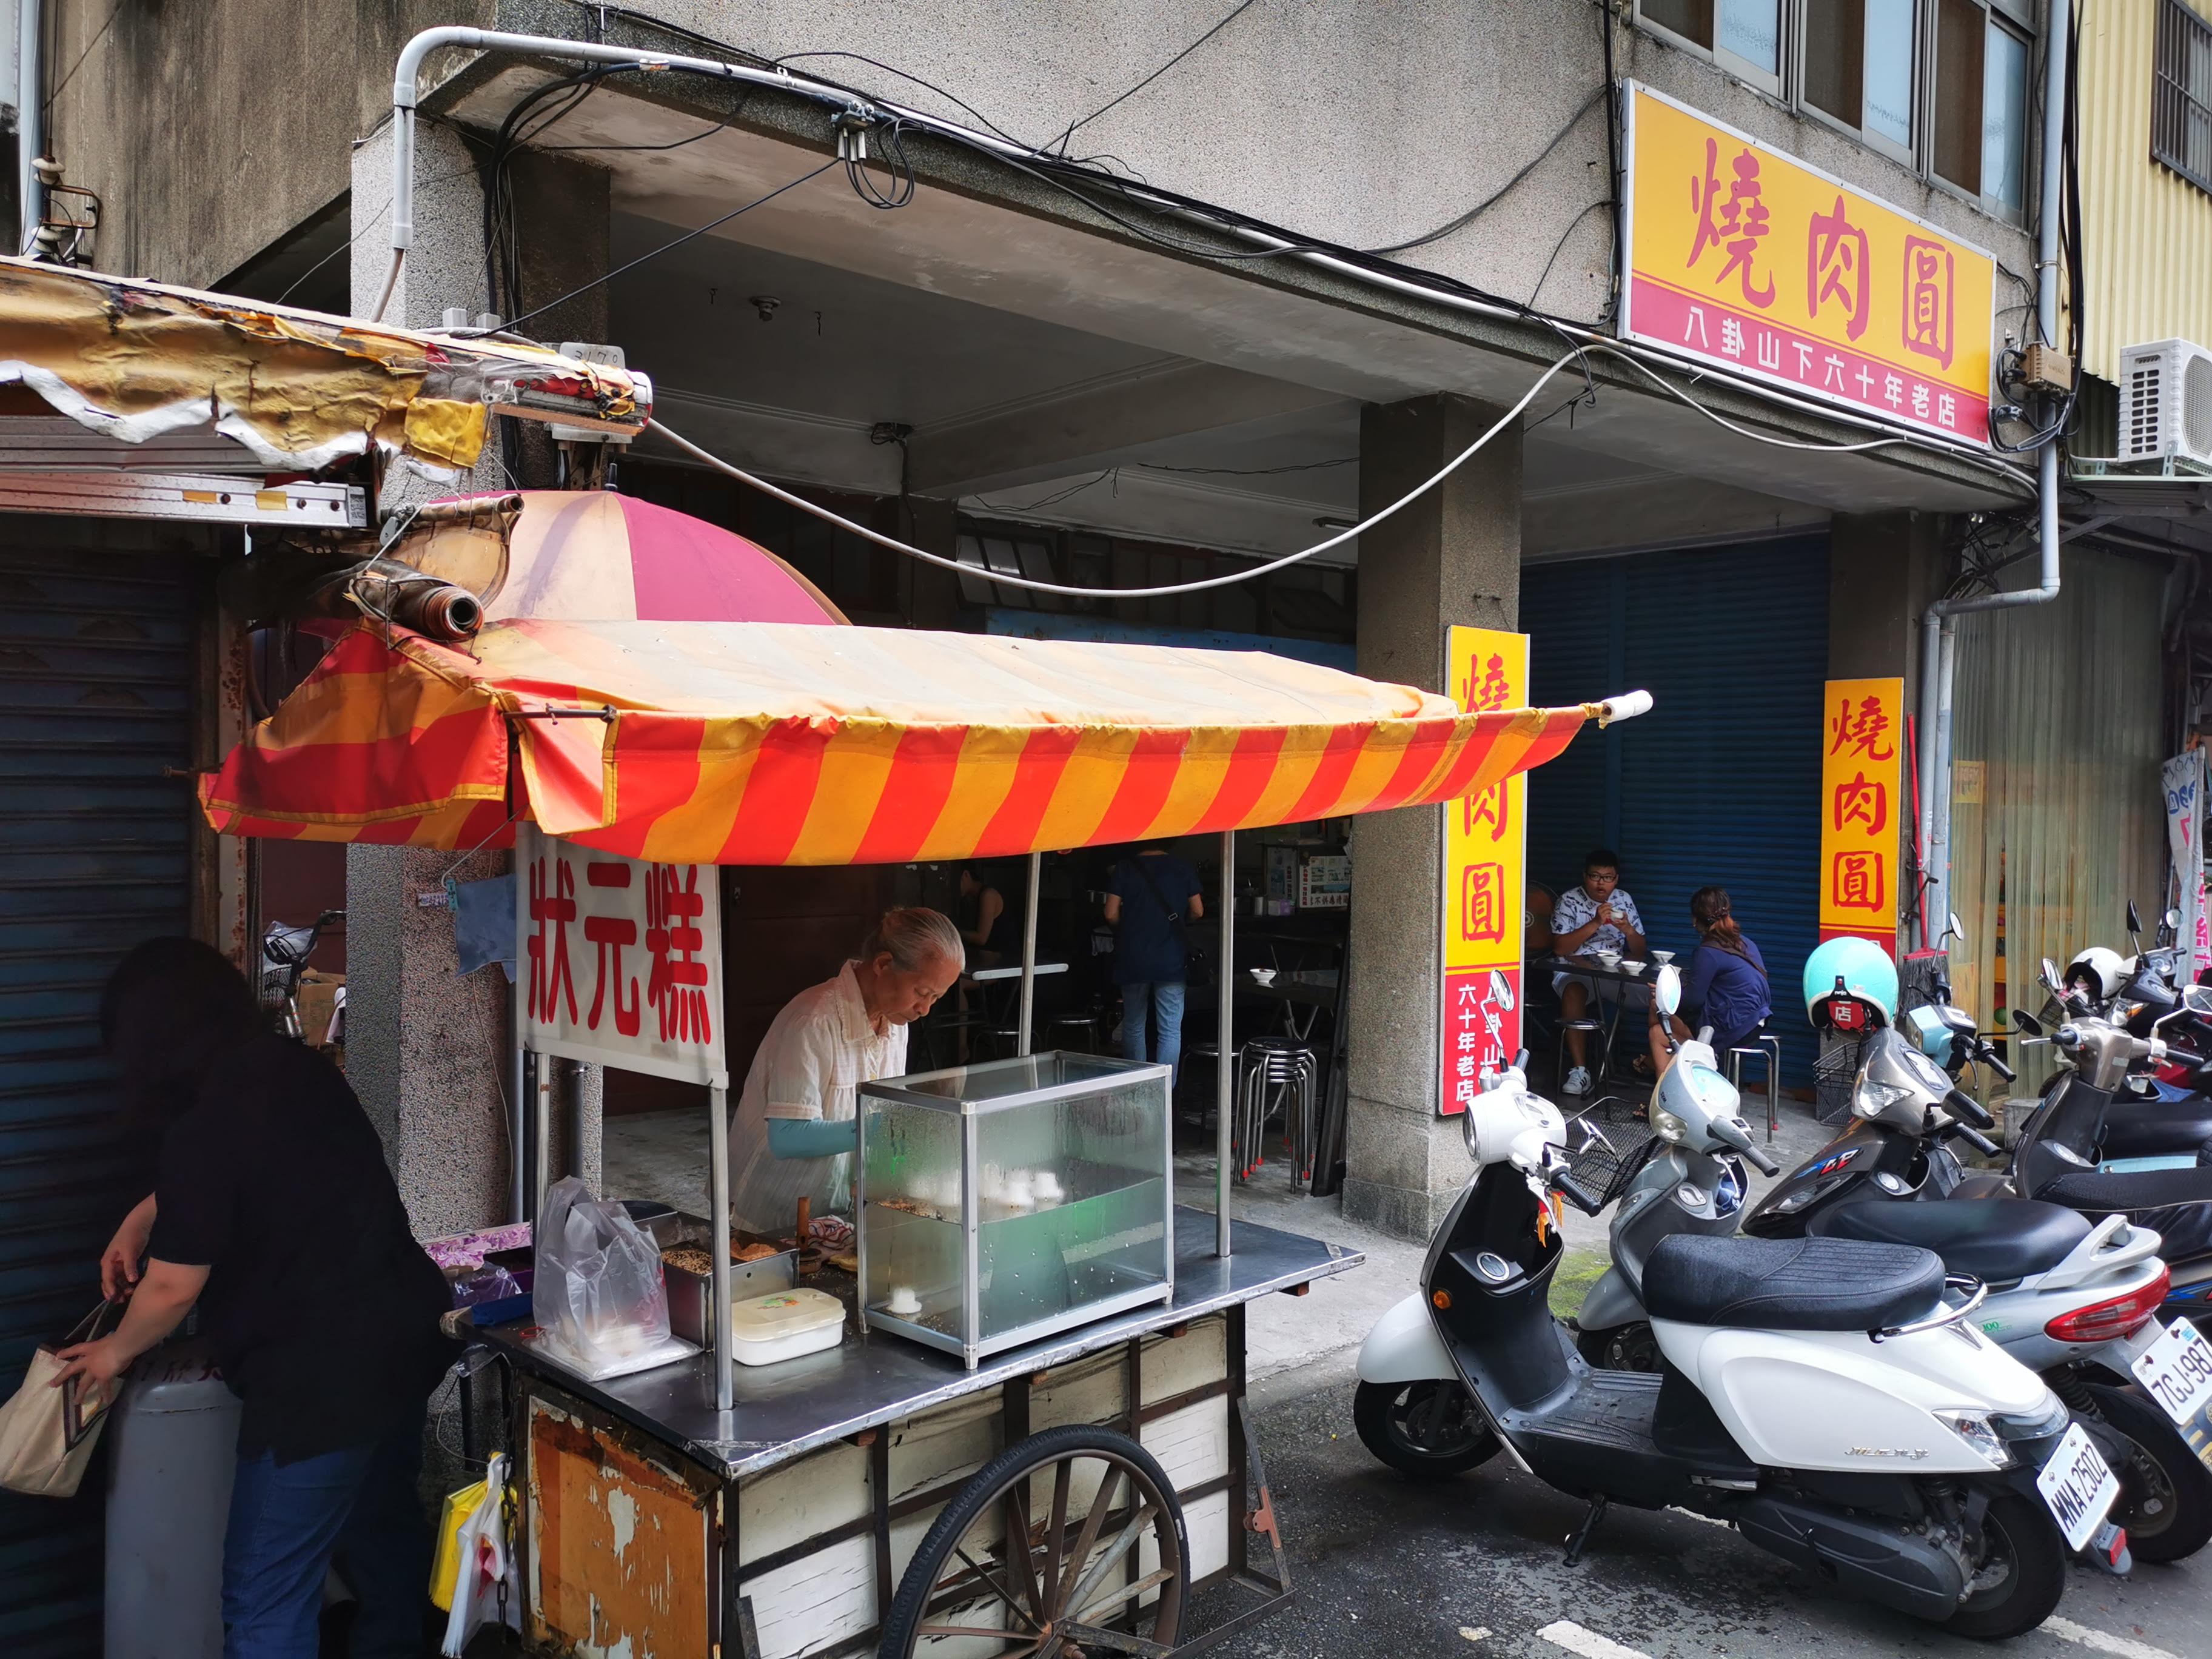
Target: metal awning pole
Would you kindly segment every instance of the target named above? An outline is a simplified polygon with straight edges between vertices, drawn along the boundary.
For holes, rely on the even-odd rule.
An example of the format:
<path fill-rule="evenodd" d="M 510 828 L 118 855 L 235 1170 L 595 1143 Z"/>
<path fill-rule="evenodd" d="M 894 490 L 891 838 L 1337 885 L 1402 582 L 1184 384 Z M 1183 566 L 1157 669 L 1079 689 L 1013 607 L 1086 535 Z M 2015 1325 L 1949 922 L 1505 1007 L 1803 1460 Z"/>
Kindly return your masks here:
<path fill-rule="evenodd" d="M 532 1118 L 532 1217 L 542 1214 L 546 1191 L 551 1183 L 551 1093 L 555 1069 L 552 1056 L 540 1053 L 535 1056 Z"/>
<path fill-rule="evenodd" d="M 731 1345 L 732 1306 L 729 1120 L 726 1084 L 710 1088 L 710 1201 L 714 1227 L 712 1276 L 714 1301 L 714 1363 L 716 1411 L 729 1412 L 733 1407 L 732 1350 Z"/>
<path fill-rule="evenodd" d="M 1218 919 L 1217 1076 L 1217 1256 L 1231 1256 L 1231 1194 L 1233 1152 L 1231 1086 L 1233 1035 L 1234 955 L 1235 831 L 1227 830 L 1221 836 L 1221 869 L 1218 898 Z"/>
<path fill-rule="evenodd" d="M 1018 1053 L 1028 1056 L 1033 1048 L 1035 967 L 1042 854 L 1033 851 L 1029 857 L 1027 904 L 1024 926 L 1022 966 L 1019 992 L 1018 1029 Z"/>

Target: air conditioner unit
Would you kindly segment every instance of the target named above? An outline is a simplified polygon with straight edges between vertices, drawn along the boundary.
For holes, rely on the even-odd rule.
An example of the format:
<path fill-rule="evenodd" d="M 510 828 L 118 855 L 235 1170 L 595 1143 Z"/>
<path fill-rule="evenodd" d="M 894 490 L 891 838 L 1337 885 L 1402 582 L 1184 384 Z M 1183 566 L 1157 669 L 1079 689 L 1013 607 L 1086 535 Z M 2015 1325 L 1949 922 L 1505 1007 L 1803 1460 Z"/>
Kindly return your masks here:
<path fill-rule="evenodd" d="M 2119 459 L 2164 460 L 2176 458 L 2212 465 L 2212 351 L 2186 340 L 2170 339 L 2128 347 L 2120 356 Z"/>

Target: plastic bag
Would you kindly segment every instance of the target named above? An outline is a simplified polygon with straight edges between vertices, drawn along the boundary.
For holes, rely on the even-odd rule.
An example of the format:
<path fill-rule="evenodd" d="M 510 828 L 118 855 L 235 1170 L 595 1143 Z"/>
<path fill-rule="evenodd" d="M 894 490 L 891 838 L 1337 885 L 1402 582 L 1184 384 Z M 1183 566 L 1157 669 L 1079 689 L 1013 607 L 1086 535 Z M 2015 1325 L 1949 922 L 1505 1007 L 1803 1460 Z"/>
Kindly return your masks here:
<path fill-rule="evenodd" d="M 520 1629 L 520 1596 L 511 1577 L 511 1560 L 505 1517 L 506 1458 L 495 1454 L 489 1461 L 485 1482 L 467 1491 L 477 1494 L 477 1501 L 441 1547 L 433 1578 L 433 1599 L 450 1609 L 441 1650 L 446 1656 L 461 1656 L 477 1631 L 486 1623 L 502 1622 L 511 1628 Z M 450 1583 L 442 1577 L 450 1570 Z"/>
<path fill-rule="evenodd" d="M 584 1377 L 595 1380 L 672 1359 L 694 1350 L 672 1340 L 659 1249 L 619 1205 L 596 1200 L 581 1179 L 570 1176 L 550 1186 L 536 1228 L 532 1310 L 544 1347 Z"/>

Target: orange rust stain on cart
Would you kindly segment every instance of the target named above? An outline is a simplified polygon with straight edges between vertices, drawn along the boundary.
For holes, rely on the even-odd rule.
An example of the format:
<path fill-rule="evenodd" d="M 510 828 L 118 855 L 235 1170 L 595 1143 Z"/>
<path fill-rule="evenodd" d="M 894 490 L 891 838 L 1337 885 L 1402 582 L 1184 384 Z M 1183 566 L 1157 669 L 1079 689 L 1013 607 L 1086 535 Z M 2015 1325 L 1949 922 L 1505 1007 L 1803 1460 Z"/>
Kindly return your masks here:
<path fill-rule="evenodd" d="M 580 1655 L 704 1655 L 708 1649 L 708 1489 L 630 1450 L 611 1437 L 554 1409 L 533 1404 L 531 1424 L 531 1540 L 537 1591 L 531 1637 Z"/>

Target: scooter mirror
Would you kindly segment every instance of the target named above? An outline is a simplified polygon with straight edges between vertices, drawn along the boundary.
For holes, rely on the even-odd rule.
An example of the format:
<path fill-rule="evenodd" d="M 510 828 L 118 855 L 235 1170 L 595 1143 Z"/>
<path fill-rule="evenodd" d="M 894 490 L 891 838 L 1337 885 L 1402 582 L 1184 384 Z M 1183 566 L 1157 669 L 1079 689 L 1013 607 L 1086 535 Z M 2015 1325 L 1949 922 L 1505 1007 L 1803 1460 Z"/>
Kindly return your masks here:
<path fill-rule="evenodd" d="M 1671 1018 L 1679 1011 L 1681 1000 L 1681 981 L 1679 969 L 1670 963 L 1661 966 L 1656 978 L 1653 993 L 1655 1004 L 1664 1016 Z"/>
<path fill-rule="evenodd" d="M 2170 908 L 2165 913 L 2163 920 L 2166 927 L 2170 932 L 2177 933 L 2182 921 L 2182 913 L 2179 908 Z"/>
<path fill-rule="evenodd" d="M 2041 1037 L 2044 1034 L 2041 1024 L 2034 1016 L 2021 1009 L 2015 1008 L 2010 1011 L 2010 1021 L 2015 1033 L 2029 1037 Z"/>
<path fill-rule="evenodd" d="M 2212 987 L 2192 984 L 2181 988 L 2180 996 L 2184 1008 L 2189 1012 L 2201 1016 L 2212 1017 Z"/>
<path fill-rule="evenodd" d="M 1957 912 L 1954 911 L 1948 916 L 1948 933 L 1950 939 L 1963 947 L 1968 943 Z"/>
<path fill-rule="evenodd" d="M 2139 933 L 2141 930 L 2139 914 L 2135 902 L 2130 898 L 2126 902 L 2125 911 L 2126 929 L 2131 935 Z"/>
<path fill-rule="evenodd" d="M 2062 995 L 2060 970 L 2054 958 L 2046 956 L 2040 958 L 2040 977 L 2044 985 L 2056 995 Z"/>

